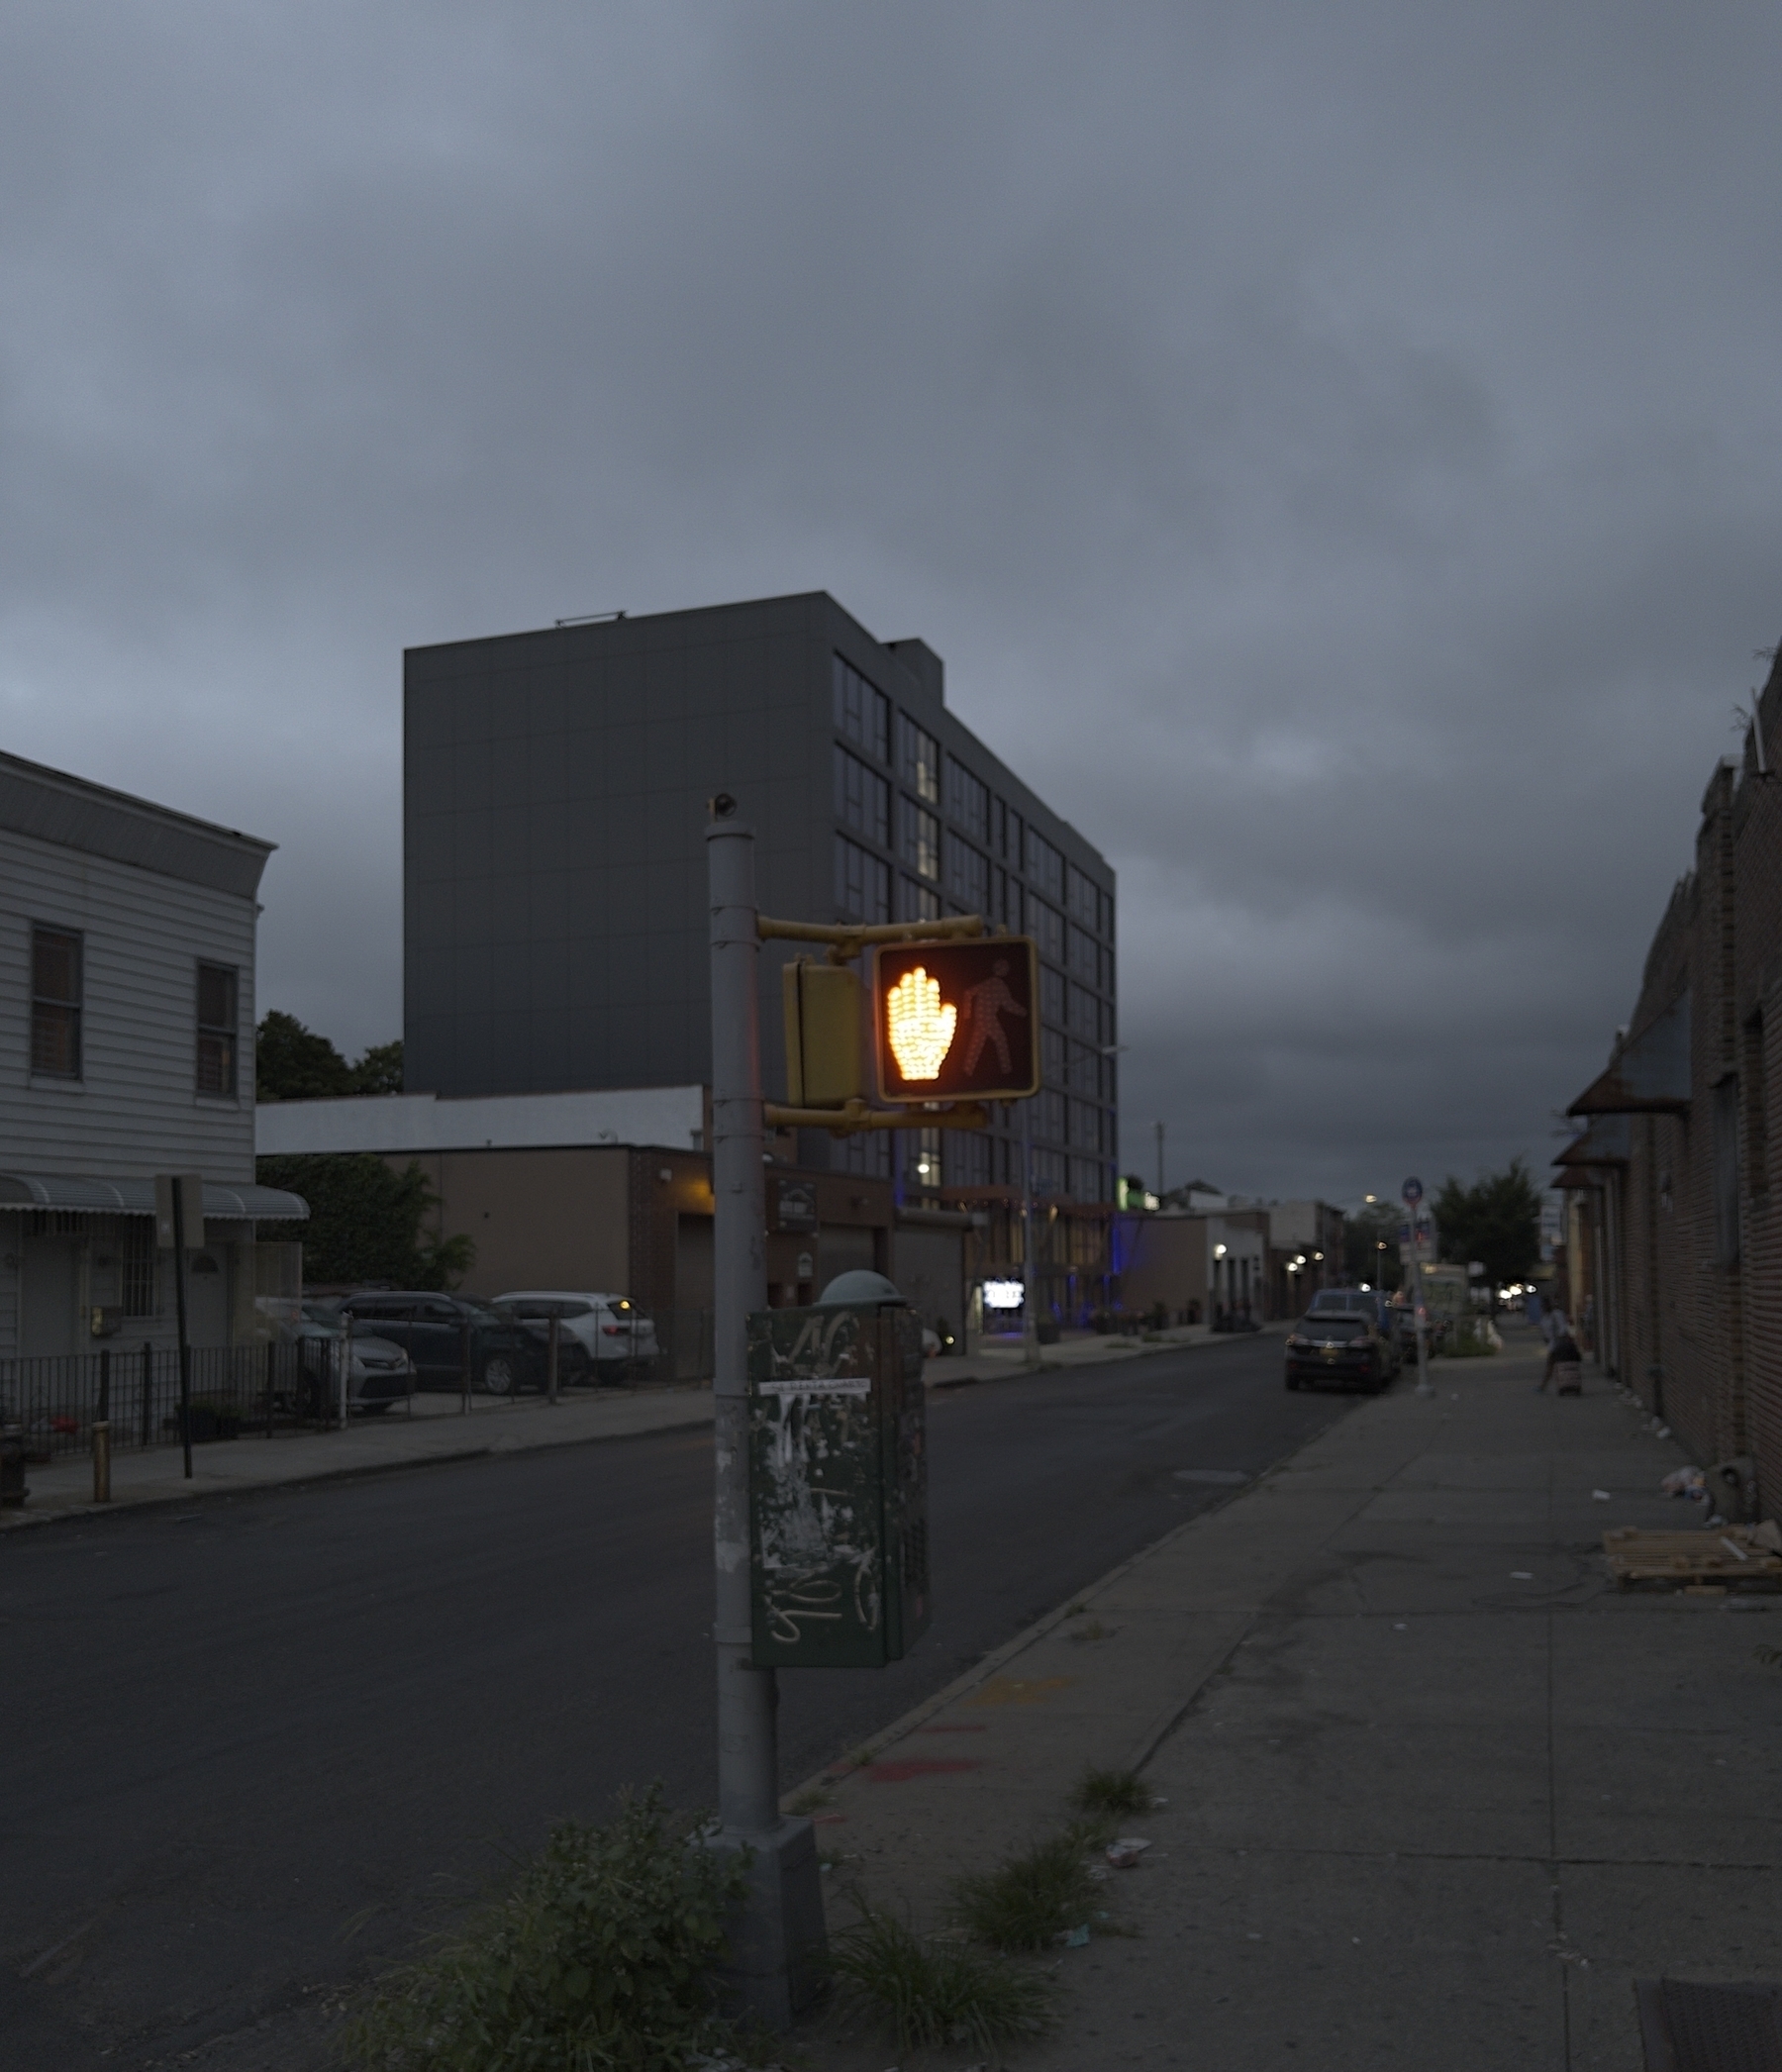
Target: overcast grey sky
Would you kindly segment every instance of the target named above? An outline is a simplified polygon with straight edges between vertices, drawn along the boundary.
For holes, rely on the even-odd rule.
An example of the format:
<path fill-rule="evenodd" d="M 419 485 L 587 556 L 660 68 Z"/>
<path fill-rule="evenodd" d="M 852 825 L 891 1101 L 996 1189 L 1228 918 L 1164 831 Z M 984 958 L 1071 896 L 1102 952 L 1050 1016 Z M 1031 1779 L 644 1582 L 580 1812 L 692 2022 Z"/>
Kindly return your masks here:
<path fill-rule="evenodd" d="M 883 639 L 920 635 L 944 656 L 958 712 L 1120 868 L 1126 1162 L 1150 1171 L 1153 1122 L 1168 1123 L 1170 1178 L 1339 1198 L 1551 1148 L 1549 1118 L 1599 1065 L 1672 880 L 1690 863 L 1697 803 L 1763 647 L 1780 639 L 1781 16 L 1759 5 L 1310 4 L 12 4 L 0 26 L 0 744 L 278 840 L 264 886 L 261 994 L 356 1049 L 400 1028 L 400 649 L 618 606 L 637 613 L 823 586 Z"/>

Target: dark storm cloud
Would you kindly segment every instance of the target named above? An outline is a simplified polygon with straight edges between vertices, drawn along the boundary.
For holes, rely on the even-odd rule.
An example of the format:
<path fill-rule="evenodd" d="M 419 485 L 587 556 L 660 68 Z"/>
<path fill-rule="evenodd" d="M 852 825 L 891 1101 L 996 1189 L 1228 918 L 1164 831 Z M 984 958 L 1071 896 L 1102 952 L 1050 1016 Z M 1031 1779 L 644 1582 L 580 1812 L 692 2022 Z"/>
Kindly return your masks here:
<path fill-rule="evenodd" d="M 0 697 L 9 746 L 276 838 L 263 935 L 265 993 L 356 1046 L 393 1033 L 399 1014 L 399 648 L 622 604 L 635 612 L 824 585 L 884 638 L 920 633 L 946 657 L 954 706 L 1121 866 L 1126 1123 L 1132 1162 L 1150 1168 L 1150 1123 L 1167 1119 L 1172 1163 L 1240 1188 L 1337 1193 L 1546 1147 L 1547 1115 L 1589 1075 L 1626 1008 L 1754 648 L 1778 638 L 1777 144 L 1767 102 L 1782 31 L 1757 9 L 1001 6 L 22 8 L 0 26 Z"/>

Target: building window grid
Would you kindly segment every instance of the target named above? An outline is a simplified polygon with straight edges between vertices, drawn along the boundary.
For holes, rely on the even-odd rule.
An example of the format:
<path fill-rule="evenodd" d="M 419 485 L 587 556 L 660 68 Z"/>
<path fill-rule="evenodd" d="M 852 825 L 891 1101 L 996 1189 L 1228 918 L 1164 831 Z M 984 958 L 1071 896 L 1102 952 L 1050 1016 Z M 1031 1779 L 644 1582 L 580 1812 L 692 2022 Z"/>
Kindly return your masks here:
<path fill-rule="evenodd" d="M 949 818 L 979 843 L 988 844 L 991 829 L 990 796 L 988 786 L 956 758 L 949 755 L 946 760 L 946 810 Z"/>
<path fill-rule="evenodd" d="M 833 655 L 833 699 L 834 721 L 837 731 L 865 749 L 881 764 L 889 763 L 890 700 L 840 655 Z"/>
<path fill-rule="evenodd" d="M 890 874 L 888 864 L 845 837 L 837 836 L 835 850 L 835 900 L 840 919 L 877 925 L 890 920 Z"/>
<path fill-rule="evenodd" d="M 940 802 L 940 751 L 938 741 L 906 714 L 899 712 L 897 727 L 898 752 L 898 771 L 904 782 L 927 804 L 937 807 Z"/>
<path fill-rule="evenodd" d="M 890 790 L 887 780 L 839 743 L 834 749 L 834 808 L 837 818 L 881 848 L 889 848 Z"/>
<path fill-rule="evenodd" d="M 82 1078 L 83 937 L 77 933 L 46 927 L 33 927 L 32 937 L 31 1072 L 74 1081 Z"/>
<path fill-rule="evenodd" d="M 964 913 L 985 915 L 990 905 L 990 866 L 983 854 L 949 830 L 944 834 L 945 884 L 948 895 L 959 903 Z"/>
<path fill-rule="evenodd" d="M 908 797 L 900 795 L 898 802 L 898 854 L 901 861 L 928 878 L 939 881 L 940 875 L 940 823 L 936 816 Z"/>

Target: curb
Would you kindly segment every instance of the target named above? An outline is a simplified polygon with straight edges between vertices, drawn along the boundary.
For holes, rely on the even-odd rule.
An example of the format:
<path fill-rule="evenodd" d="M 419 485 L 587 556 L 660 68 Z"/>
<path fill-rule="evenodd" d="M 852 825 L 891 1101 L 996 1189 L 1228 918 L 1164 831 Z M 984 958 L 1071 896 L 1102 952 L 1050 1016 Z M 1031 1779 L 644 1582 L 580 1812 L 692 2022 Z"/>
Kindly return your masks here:
<path fill-rule="evenodd" d="M 982 1383 L 1033 1379 L 1038 1374 L 1069 1374 L 1115 1364 L 1127 1364 L 1129 1360 L 1216 1349 L 1251 1338 L 1275 1337 L 1282 1327 L 1264 1324 L 1256 1332 L 1223 1334 L 1216 1338 L 1187 1340 L 1169 1344 L 1136 1345 L 1120 1360 L 1110 1356 L 1092 1360 L 1068 1361 L 1040 1359 L 1037 1365 L 1013 1366 L 987 1374 L 971 1374 L 925 1381 L 926 1388 L 933 1394 Z"/>
<path fill-rule="evenodd" d="M 550 1452 L 585 1445 L 616 1443 L 657 1436 L 665 1432 L 701 1431 L 711 1428 L 715 1418 L 708 1416 L 631 1431 L 587 1433 L 528 1446 L 502 1445 L 497 1437 L 486 1443 L 417 1458 L 355 1464 L 229 1487 L 195 1487 L 107 1504 L 86 1503 L 55 1510 L 20 1512 L 0 1520 L 0 1541 L 13 1532 L 73 1521 L 90 1522 L 113 1520 L 171 1506 L 299 1490 L 318 1485 L 371 1479 L 488 1458 Z"/>

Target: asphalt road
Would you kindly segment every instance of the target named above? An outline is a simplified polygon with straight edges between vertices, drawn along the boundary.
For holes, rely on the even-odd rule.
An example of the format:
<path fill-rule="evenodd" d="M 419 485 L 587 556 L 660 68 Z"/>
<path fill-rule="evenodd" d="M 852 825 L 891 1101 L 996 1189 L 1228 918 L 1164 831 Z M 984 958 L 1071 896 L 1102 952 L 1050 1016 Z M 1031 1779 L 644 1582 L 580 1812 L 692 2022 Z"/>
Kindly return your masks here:
<path fill-rule="evenodd" d="M 660 1777 L 677 1804 L 713 1800 L 708 1432 L 699 1431 L 529 1454 L 11 1534 L 0 1547 L 0 2062 L 71 2072 L 163 2063 L 231 2035 L 204 2063 L 298 2063 L 248 2048 L 253 2037 L 300 2022 L 333 1985 L 399 1950 L 562 1815 L 600 1818 L 621 1786 Z M 1343 1398 L 1286 1393 L 1274 1336 L 944 1393 L 930 1403 L 935 1626 L 907 1660 L 885 1671 L 788 1674 L 781 1679 L 782 1781 L 798 1782 L 1228 1488 L 1177 1478 L 1177 1469 L 1262 1470 L 1340 1414 Z"/>

